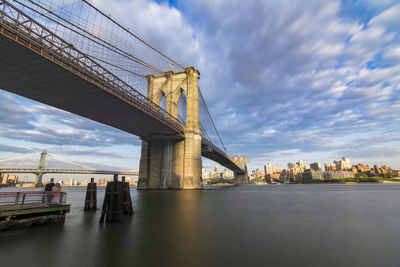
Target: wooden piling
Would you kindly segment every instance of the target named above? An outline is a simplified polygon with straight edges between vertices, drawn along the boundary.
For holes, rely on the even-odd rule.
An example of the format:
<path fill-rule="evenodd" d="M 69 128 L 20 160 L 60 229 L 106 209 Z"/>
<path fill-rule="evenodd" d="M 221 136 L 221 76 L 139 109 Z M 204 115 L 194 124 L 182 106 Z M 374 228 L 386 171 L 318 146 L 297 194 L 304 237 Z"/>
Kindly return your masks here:
<path fill-rule="evenodd" d="M 124 214 L 129 215 L 133 215 L 134 211 L 133 210 L 131 196 L 130 192 L 130 188 L 129 183 L 125 181 L 125 176 L 123 176 L 122 179 L 123 196 Z"/>
<path fill-rule="evenodd" d="M 97 185 L 98 184 L 94 183 L 94 178 L 91 178 L 91 182 L 89 184 L 88 182 L 87 188 L 85 202 L 84 210 L 86 211 L 91 210 L 97 210 Z"/>
<path fill-rule="evenodd" d="M 124 208 L 123 201 L 123 195 L 122 182 L 118 181 L 118 176 L 114 174 L 114 181 L 107 183 L 105 195 L 103 204 L 102 209 L 102 213 L 100 219 L 100 224 L 104 223 L 104 219 L 107 222 L 123 222 L 123 212 Z"/>

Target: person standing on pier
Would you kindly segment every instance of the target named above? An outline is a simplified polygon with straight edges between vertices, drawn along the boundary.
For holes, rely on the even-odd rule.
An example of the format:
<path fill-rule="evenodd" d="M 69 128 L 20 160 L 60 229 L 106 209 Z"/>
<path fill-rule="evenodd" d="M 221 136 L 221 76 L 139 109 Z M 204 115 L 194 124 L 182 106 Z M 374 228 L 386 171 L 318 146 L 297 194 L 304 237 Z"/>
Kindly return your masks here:
<path fill-rule="evenodd" d="M 44 191 L 47 192 L 51 192 L 53 189 L 54 184 L 55 186 L 54 179 L 55 178 L 51 178 L 49 183 L 46 184 L 45 187 Z"/>
<path fill-rule="evenodd" d="M 47 195 L 44 197 L 47 197 L 47 203 L 50 203 L 52 201 L 52 197 L 53 197 L 51 192 L 53 191 L 53 187 L 55 186 L 54 182 L 54 178 L 51 178 L 50 181 L 51 182 L 45 185 L 44 193 Z"/>
<path fill-rule="evenodd" d="M 60 204 L 61 191 L 61 187 L 60 183 L 56 183 L 55 186 L 54 186 L 52 191 L 54 192 L 52 198 L 51 203 L 54 204 Z"/>

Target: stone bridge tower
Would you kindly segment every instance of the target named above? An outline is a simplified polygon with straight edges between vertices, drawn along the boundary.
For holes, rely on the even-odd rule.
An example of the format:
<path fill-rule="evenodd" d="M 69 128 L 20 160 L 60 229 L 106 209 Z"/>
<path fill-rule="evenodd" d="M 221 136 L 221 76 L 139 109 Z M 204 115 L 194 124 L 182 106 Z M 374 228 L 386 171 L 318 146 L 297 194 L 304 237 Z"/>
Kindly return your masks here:
<path fill-rule="evenodd" d="M 170 137 L 160 136 L 154 136 L 142 137 L 142 146 L 139 173 L 138 189 L 202 189 L 201 172 L 202 167 L 201 148 L 202 133 L 200 129 L 199 110 L 199 90 L 198 86 L 199 72 L 192 67 L 187 67 L 184 71 L 175 73 L 171 71 L 166 72 L 165 75 L 159 76 L 148 75 L 148 98 L 159 106 L 162 99 L 165 95 L 166 101 L 166 111 L 178 119 L 178 101 L 181 95 L 185 93 L 187 97 L 186 114 L 186 122 L 184 132 L 184 139 L 174 139 Z"/>
<path fill-rule="evenodd" d="M 243 156 L 244 157 L 234 157 L 233 159 L 237 164 L 241 166 L 245 173 L 234 173 L 235 185 L 246 184 L 250 183 L 249 182 L 249 180 L 247 168 L 247 158 Z"/>

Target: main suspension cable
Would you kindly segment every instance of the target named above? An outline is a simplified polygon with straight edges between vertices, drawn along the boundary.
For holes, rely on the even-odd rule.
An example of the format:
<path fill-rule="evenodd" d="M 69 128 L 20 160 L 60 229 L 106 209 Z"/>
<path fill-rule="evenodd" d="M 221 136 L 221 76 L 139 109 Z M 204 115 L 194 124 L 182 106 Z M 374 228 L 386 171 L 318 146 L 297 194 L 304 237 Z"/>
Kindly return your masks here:
<path fill-rule="evenodd" d="M 207 105 L 201 92 L 201 91 L 199 87 L 199 94 L 201 98 L 204 103 L 204 105 L 209 116 L 211 120 L 213 126 L 216 132 L 220 142 L 221 142 L 222 147 L 224 148 L 225 152 L 227 152 L 226 148 L 223 142 L 222 141 L 222 140 L 216 127 L 214 122 L 208 109 Z"/>

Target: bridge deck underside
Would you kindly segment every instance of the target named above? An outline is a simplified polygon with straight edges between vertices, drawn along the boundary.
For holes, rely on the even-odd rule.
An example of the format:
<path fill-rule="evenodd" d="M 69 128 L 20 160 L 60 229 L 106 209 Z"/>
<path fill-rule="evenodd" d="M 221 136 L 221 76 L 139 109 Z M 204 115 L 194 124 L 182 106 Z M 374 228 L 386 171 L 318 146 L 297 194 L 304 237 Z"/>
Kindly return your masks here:
<path fill-rule="evenodd" d="M 177 132 L 163 123 L 119 98 L 111 94 L 40 55 L 4 36 L 0 34 L 0 89 L 8 91 L 45 104 L 67 111 L 139 136 L 148 136 L 152 135 L 173 136 L 177 134 Z"/>
<path fill-rule="evenodd" d="M 0 34 L 0 89 L 14 93 L 22 96 L 87 118 L 116 128 L 141 137 L 155 136 L 159 138 L 168 138 L 181 139 L 182 137 L 177 131 L 121 99 L 111 94 L 94 84 L 84 79 L 42 56 L 8 38 Z M 208 142 L 202 142 L 202 156 L 212 160 L 236 172 L 243 172 L 226 155 L 214 150 L 210 151 L 206 148 Z"/>
<path fill-rule="evenodd" d="M 240 168 L 233 162 L 229 158 L 215 150 L 209 151 L 205 145 L 203 143 L 202 145 L 202 156 L 216 162 L 225 167 L 237 173 L 244 173 L 243 169 Z"/>

